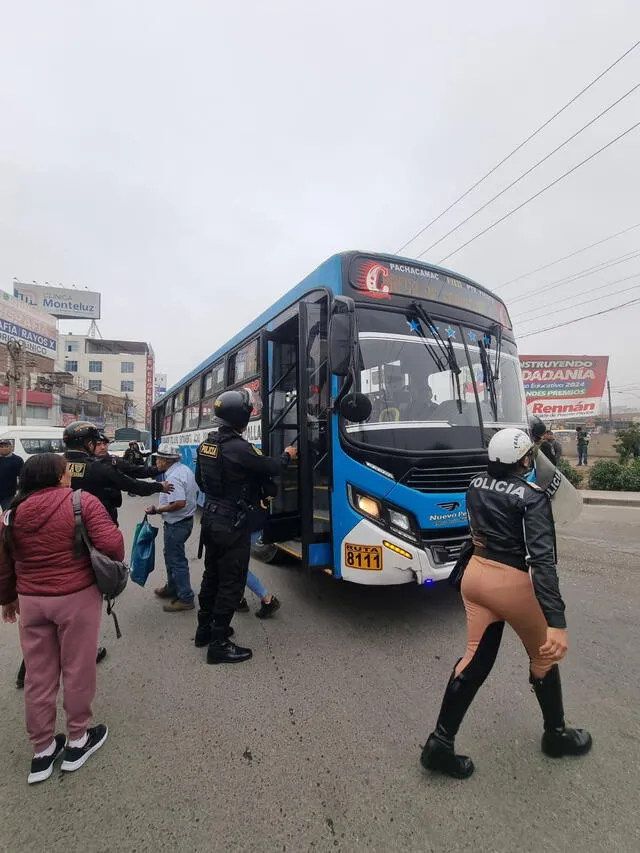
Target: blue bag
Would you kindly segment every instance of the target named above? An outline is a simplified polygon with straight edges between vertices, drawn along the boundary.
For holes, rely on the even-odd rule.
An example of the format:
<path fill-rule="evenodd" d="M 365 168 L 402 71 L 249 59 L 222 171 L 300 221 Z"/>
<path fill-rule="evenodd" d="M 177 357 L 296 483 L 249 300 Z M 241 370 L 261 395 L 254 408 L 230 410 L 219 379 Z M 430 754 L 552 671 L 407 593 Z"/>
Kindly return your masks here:
<path fill-rule="evenodd" d="M 137 524 L 132 545 L 131 558 L 131 580 L 143 587 L 146 583 L 148 576 L 155 568 L 155 539 L 158 533 L 158 529 L 150 524 L 145 513 L 143 521 Z"/>

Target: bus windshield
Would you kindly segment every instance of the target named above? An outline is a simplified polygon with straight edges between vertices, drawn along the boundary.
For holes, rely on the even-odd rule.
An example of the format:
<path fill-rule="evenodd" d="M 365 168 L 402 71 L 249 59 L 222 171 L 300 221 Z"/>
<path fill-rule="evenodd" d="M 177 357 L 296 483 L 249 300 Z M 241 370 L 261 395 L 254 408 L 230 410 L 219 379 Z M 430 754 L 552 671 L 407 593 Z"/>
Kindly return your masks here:
<path fill-rule="evenodd" d="M 505 341 L 498 352 L 496 336 L 434 317 L 441 342 L 427 329 L 424 335 L 418 335 L 404 311 L 359 308 L 358 313 L 360 350 L 362 356 L 359 389 L 371 399 L 372 413 L 363 424 L 346 424 L 347 435 L 356 441 L 372 446 L 403 451 L 459 450 L 484 447 L 482 428 L 499 428 L 508 424 L 524 426 L 526 416 L 515 347 Z M 455 366 L 443 354 L 442 342 L 451 347 L 460 372 L 456 375 Z"/>

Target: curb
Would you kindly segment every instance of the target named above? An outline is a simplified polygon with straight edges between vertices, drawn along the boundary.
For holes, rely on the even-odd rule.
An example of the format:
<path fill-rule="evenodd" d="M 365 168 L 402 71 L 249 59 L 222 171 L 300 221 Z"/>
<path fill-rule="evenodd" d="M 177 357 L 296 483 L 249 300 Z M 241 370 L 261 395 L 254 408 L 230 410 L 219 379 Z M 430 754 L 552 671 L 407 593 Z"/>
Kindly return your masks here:
<path fill-rule="evenodd" d="M 611 498 L 596 496 L 583 496 L 583 505 L 593 505 L 617 507 L 627 507 L 640 508 L 640 497 L 635 497 L 631 496 L 627 498 Z"/>

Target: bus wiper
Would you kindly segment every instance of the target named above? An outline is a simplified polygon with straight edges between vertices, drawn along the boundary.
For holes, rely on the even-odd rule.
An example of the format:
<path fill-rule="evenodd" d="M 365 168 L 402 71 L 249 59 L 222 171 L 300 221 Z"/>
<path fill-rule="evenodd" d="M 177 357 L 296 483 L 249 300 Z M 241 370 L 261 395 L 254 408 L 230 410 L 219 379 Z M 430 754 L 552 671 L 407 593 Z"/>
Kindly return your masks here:
<path fill-rule="evenodd" d="M 479 347 L 481 364 L 483 371 L 483 382 L 489 391 L 490 401 L 491 407 L 496 420 L 498 416 L 497 407 L 496 378 L 493 372 L 486 346 L 485 340 L 481 338 L 478 343 Z"/>
<path fill-rule="evenodd" d="M 458 377 L 461 371 L 456 359 L 451 340 L 450 338 L 447 345 L 445 342 L 432 319 L 427 313 L 422 306 L 417 303 L 412 303 L 411 307 L 422 324 L 427 326 L 438 346 L 442 358 L 433 358 L 441 372 L 445 369 L 442 359 L 443 358 L 451 371 Z M 426 341 L 426 333 L 422 329 L 422 335 L 426 345 L 430 348 Z"/>
<path fill-rule="evenodd" d="M 446 366 L 439 355 L 434 349 L 429 342 L 425 331 L 423 325 L 422 319 L 418 316 L 414 317 L 409 314 L 407 316 L 409 320 L 411 327 L 422 341 L 429 354 L 437 367 L 439 372 L 445 372 Z"/>
<path fill-rule="evenodd" d="M 495 368 L 493 372 L 494 379 L 497 381 L 500 377 L 500 368 L 502 344 L 502 339 L 503 329 L 502 324 L 498 323 L 494 328 L 496 339 L 496 347 Z"/>

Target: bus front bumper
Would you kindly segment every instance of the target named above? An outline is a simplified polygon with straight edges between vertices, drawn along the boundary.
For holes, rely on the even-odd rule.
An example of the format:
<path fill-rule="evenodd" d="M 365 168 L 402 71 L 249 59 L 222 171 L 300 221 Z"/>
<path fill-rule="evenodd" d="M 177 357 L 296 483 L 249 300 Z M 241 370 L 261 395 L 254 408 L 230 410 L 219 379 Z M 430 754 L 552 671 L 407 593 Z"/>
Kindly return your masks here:
<path fill-rule="evenodd" d="M 343 580 L 366 585 L 396 585 L 414 582 L 423 585 L 428 585 L 448 578 L 456 561 L 441 563 L 435 561 L 430 549 L 421 543 L 412 543 L 378 527 L 367 519 L 362 519 L 341 542 L 341 571 Z"/>

